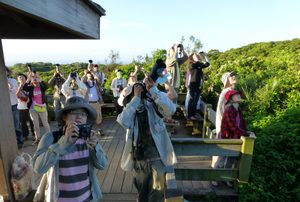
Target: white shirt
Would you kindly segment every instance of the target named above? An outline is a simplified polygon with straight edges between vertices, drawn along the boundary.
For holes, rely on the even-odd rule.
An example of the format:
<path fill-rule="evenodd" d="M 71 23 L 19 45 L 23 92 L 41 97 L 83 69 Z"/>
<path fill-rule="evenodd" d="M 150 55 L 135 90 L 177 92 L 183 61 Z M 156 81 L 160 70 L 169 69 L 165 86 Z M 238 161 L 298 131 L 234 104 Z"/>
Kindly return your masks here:
<path fill-rule="evenodd" d="M 89 96 L 88 94 L 89 98 L 89 102 L 96 102 L 100 99 L 99 98 L 96 87 L 95 88 L 95 83 L 94 86 L 90 88 L 89 89 Z M 90 86 L 91 84 L 92 86 L 92 81 L 88 81 Z"/>
<path fill-rule="evenodd" d="M 17 104 L 18 102 L 17 98 L 16 93 L 18 89 L 18 83 L 16 79 L 12 78 L 7 78 L 8 82 L 10 85 L 7 87 L 9 88 L 10 100 L 12 106 Z"/>

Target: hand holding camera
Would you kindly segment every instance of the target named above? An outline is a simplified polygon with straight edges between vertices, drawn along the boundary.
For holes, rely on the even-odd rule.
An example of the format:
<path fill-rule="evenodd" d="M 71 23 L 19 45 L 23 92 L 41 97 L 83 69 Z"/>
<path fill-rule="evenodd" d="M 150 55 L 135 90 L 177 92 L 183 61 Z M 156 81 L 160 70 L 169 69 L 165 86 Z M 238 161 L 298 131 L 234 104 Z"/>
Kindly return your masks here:
<path fill-rule="evenodd" d="M 71 72 L 69 76 L 69 78 L 76 79 L 77 77 L 77 72 Z"/>
<path fill-rule="evenodd" d="M 117 85 L 118 92 L 121 92 L 123 90 L 123 86 L 121 85 Z"/>

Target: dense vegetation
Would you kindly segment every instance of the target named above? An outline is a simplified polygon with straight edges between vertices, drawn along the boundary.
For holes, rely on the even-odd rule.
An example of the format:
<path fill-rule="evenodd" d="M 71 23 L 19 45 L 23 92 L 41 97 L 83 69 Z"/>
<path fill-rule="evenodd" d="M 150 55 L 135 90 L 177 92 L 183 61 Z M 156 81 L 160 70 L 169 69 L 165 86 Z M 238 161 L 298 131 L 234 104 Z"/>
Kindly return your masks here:
<path fill-rule="evenodd" d="M 237 71 L 239 75 L 239 83 L 238 88 L 244 92 L 245 96 L 243 107 L 248 124 L 249 130 L 254 131 L 257 136 L 254 152 L 251 174 L 249 183 L 241 187 L 240 192 L 240 201 L 300 201 L 300 143 L 300 39 L 295 39 L 290 41 L 258 43 L 249 45 L 236 49 L 232 49 L 225 52 L 220 52 L 217 50 L 212 50 L 208 52 L 211 62 L 211 67 L 205 70 L 205 80 L 202 97 L 205 102 L 211 103 L 216 106 L 218 96 L 222 89 L 221 76 L 226 71 Z M 114 71 L 117 67 L 123 69 L 126 78 L 129 72 L 134 70 L 134 64 L 142 65 L 149 71 L 156 58 L 163 58 L 167 55 L 165 50 L 156 50 L 151 57 L 147 56 L 144 57 L 140 56 L 130 64 L 124 65 L 117 64 L 115 59 L 111 64 L 101 65 L 101 69 L 106 73 L 108 80 L 105 87 L 109 89 L 110 82 L 114 76 Z M 45 82 L 51 77 L 54 69 L 52 63 L 33 63 L 33 68 L 41 73 Z M 74 64 L 62 65 L 62 70 L 66 75 L 72 71 L 83 72 L 87 65 L 86 63 L 72 63 Z M 17 64 L 13 66 L 14 72 L 26 72 L 25 64 Z M 187 68 L 187 64 L 182 66 L 182 77 L 183 79 Z M 182 91 L 185 91 L 184 84 L 184 80 L 182 79 Z M 198 40 L 197 48 L 202 47 Z"/>

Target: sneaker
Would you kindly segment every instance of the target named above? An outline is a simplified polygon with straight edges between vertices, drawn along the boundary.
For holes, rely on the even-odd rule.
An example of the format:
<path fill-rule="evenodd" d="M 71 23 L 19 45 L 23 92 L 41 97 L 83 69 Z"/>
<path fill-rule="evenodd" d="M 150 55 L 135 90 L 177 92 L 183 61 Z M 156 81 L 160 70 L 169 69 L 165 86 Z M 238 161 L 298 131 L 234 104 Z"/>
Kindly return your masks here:
<path fill-rule="evenodd" d="M 214 187 L 218 187 L 219 185 L 220 184 L 216 181 L 211 181 L 211 183 Z"/>

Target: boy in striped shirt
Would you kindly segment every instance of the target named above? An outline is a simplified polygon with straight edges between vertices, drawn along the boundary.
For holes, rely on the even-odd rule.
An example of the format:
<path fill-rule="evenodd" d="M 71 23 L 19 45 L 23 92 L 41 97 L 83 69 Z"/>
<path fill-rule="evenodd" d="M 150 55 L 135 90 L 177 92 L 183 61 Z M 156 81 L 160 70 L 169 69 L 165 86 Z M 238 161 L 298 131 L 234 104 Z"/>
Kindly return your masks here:
<path fill-rule="evenodd" d="M 96 175 L 96 169 L 104 170 L 108 163 L 106 154 L 97 140 L 95 132 L 91 130 L 91 126 L 94 124 L 97 117 L 97 113 L 83 98 L 74 96 L 68 99 L 64 108 L 57 113 L 57 121 L 61 121 L 63 125 L 62 129 L 58 132 L 49 133 L 43 136 L 39 144 L 36 152 L 33 158 L 33 163 L 34 171 L 39 174 L 44 174 L 36 193 L 34 201 L 67 202 L 99 201 L 102 197 L 102 195 Z"/>

